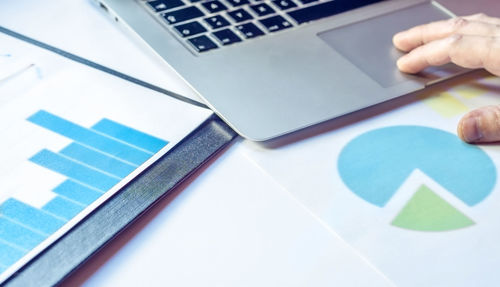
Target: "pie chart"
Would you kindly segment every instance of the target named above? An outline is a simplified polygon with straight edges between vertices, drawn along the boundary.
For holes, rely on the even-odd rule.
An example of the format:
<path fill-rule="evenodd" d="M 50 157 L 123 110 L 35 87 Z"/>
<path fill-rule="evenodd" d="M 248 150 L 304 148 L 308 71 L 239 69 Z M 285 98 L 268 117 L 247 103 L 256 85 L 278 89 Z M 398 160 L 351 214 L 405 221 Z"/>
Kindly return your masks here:
<path fill-rule="evenodd" d="M 490 157 L 479 147 L 464 143 L 453 134 L 439 129 L 420 126 L 392 126 L 369 131 L 351 140 L 342 150 L 338 160 L 338 170 L 341 178 L 350 191 L 369 203 L 382 208 L 387 204 L 414 171 L 418 170 L 423 173 L 441 186 L 448 192 L 468 206 L 473 206 L 481 202 L 493 191 L 496 181 L 497 170 Z M 472 226 L 475 222 L 428 187 L 423 184 L 416 188 L 412 197 L 395 217 L 391 224 L 402 228 L 423 231 L 443 231 L 457 229 Z"/>

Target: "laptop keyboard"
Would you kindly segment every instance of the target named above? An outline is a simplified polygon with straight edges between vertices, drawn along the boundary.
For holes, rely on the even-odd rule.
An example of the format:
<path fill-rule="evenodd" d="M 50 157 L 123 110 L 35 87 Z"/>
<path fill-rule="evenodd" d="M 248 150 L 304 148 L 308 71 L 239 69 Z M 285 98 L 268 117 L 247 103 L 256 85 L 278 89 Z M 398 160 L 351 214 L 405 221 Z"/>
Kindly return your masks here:
<path fill-rule="evenodd" d="M 192 50 L 196 53 L 203 53 L 239 43 L 299 26 L 309 22 L 331 16 L 383 0 L 240 0 L 141 0 L 149 11 L 163 23 Z"/>

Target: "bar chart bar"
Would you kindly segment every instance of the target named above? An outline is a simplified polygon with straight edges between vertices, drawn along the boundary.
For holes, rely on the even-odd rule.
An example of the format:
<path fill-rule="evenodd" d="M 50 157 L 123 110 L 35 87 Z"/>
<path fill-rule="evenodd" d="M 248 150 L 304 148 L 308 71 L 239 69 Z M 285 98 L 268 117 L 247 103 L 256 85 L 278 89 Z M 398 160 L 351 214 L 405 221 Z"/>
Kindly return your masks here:
<path fill-rule="evenodd" d="M 103 119 L 93 126 L 92 125 L 92 129 L 99 132 L 128 143 L 135 146 L 153 153 L 157 152 L 168 144 L 168 142 L 158 138 L 151 136 L 147 134 L 107 119 Z"/>
<path fill-rule="evenodd" d="M 19 246 L 23 248 L 28 250 L 33 248 L 41 242 L 46 237 L 42 235 L 9 220 L 4 217 L 0 216 L 0 239 L 9 242 L 14 243 Z"/>
<path fill-rule="evenodd" d="M 41 110 L 28 118 L 28 121 L 38 125 L 61 135 L 80 143 L 132 163 L 139 165 L 141 164 L 151 157 L 153 153 L 145 151 L 103 135 L 91 130 L 78 125 L 43 110 Z"/>
<path fill-rule="evenodd" d="M 15 199 L 11 198 L 0 205 L 0 214 L 8 218 L 21 223 L 46 235 L 53 233 L 63 225 L 66 222 L 47 213 L 35 208 Z"/>
<path fill-rule="evenodd" d="M 107 175 L 102 172 L 76 162 L 65 157 L 45 149 L 44 149 L 32 157 L 30 161 L 48 169 L 96 188 L 102 190 L 108 190 L 120 181 L 120 178 Z"/>
<path fill-rule="evenodd" d="M 9 266 L 11 265 L 21 258 L 26 252 L 27 251 L 20 250 L 12 247 L 0 241 L 0 264 L 3 266 Z"/>
<path fill-rule="evenodd" d="M 66 180 L 55 188 L 53 190 L 54 193 L 61 195 L 72 200 L 80 203 L 85 205 L 89 205 L 102 195 L 103 190 L 100 192 L 96 190 L 82 184 L 76 182 L 71 179 Z"/>
<path fill-rule="evenodd" d="M 69 220 L 75 216 L 85 208 L 85 206 L 74 202 L 72 202 L 59 196 L 57 196 L 41 208 L 44 210 L 59 217 Z"/>
<path fill-rule="evenodd" d="M 67 157 L 86 164 L 97 169 L 121 178 L 123 178 L 129 174 L 138 167 L 136 165 L 132 165 L 103 153 L 81 145 L 77 143 L 72 143 L 60 151 L 60 154 L 64 155 Z"/>

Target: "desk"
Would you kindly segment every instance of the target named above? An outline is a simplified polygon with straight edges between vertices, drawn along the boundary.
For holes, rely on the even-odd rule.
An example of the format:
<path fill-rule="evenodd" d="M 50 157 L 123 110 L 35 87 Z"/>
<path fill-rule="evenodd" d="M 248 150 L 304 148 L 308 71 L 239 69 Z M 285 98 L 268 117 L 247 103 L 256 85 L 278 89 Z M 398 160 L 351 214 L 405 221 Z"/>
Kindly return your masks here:
<path fill-rule="evenodd" d="M 176 194 L 161 202 L 97 256 L 91 260 L 63 284 L 70 286 L 77 284 L 121 286 L 125 285 L 226 286 L 392 286 L 391 282 L 344 241 L 331 229 L 290 195 L 287 191 L 249 158 L 245 141 L 240 139 L 177 190 Z M 140 43 L 131 41 L 128 35 L 100 13 L 97 8 L 86 0 L 44 2 L 21 0 L 0 5 L 0 24 L 79 55 L 184 95 L 196 98 L 195 94 L 167 68 L 157 63 L 153 55 L 143 49 Z M 478 9 L 495 1 L 478 1 Z M 459 10 L 460 1 L 447 0 L 451 6 L 456 5 Z M 19 15 L 23 15 L 23 22 L 19 21 Z"/>

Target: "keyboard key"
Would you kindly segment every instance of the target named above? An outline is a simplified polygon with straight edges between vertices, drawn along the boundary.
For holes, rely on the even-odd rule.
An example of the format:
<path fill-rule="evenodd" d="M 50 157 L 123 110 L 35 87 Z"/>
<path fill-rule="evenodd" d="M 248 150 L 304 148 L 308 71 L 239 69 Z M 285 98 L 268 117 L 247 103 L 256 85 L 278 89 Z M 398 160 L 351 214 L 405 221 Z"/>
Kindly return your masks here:
<path fill-rule="evenodd" d="M 265 16 L 270 14 L 275 13 L 275 10 L 268 5 L 264 3 L 259 3 L 261 4 L 250 5 L 251 9 L 259 16 Z"/>
<path fill-rule="evenodd" d="M 182 6 L 185 4 L 180 0 L 159 0 L 157 1 L 150 1 L 146 3 L 156 12 L 164 11 L 167 10 Z"/>
<path fill-rule="evenodd" d="M 234 19 L 235 22 L 241 22 L 253 19 L 253 18 L 248 12 L 241 8 L 227 13 Z"/>
<path fill-rule="evenodd" d="M 301 3 L 305 5 L 311 3 L 319 1 L 317 0 L 299 0 Z"/>
<path fill-rule="evenodd" d="M 292 26 L 292 24 L 282 17 L 280 16 L 274 16 L 268 18 L 259 20 L 260 23 L 266 27 L 269 32 L 274 32 L 293 27 Z"/>
<path fill-rule="evenodd" d="M 238 25 L 236 26 L 236 30 L 237 29 L 248 39 L 253 38 L 264 35 L 264 34 L 255 24 L 251 23 L 244 23 L 246 24 Z"/>
<path fill-rule="evenodd" d="M 230 25 L 229 21 L 226 20 L 223 16 L 217 15 L 215 16 L 209 17 L 204 19 L 211 27 L 212 29 L 216 29 L 224 27 Z"/>
<path fill-rule="evenodd" d="M 219 1 L 217 0 L 213 1 L 210 1 L 202 3 L 203 6 L 211 13 L 216 13 L 222 11 L 227 10 L 227 7 Z"/>
<path fill-rule="evenodd" d="M 193 19 L 199 17 L 204 16 L 204 13 L 196 7 L 192 6 L 193 7 L 188 7 L 183 9 L 175 10 L 177 11 L 168 12 L 162 15 L 167 21 L 170 24 L 174 24 Z"/>
<path fill-rule="evenodd" d="M 187 37 L 202 33 L 207 31 L 201 24 L 195 21 L 196 22 L 191 22 L 184 24 L 178 25 L 174 27 L 179 34 L 183 37 Z"/>
<path fill-rule="evenodd" d="M 273 0 L 272 2 L 278 7 L 282 10 L 286 10 L 292 8 L 297 7 L 297 5 L 291 0 Z"/>
<path fill-rule="evenodd" d="M 376 2 L 380 2 L 380 0 L 364 0 L 360 1 L 344 0 L 334 0 L 336 1 L 325 2 L 315 5 L 289 12 L 288 15 L 292 17 L 299 24 L 319 19 L 337 14 Z"/>
<path fill-rule="evenodd" d="M 218 48 L 218 46 L 211 40 L 210 40 L 207 36 L 204 35 L 200 36 L 188 39 L 188 42 L 199 52 L 204 52 L 209 50 Z"/>
<path fill-rule="evenodd" d="M 213 33 L 213 34 L 223 45 L 227 45 L 232 44 L 238 42 L 242 41 L 241 40 L 235 33 L 228 29 L 224 29 Z"/>
<path fill-rule="evenodd" d="M 225 0 L 228 2 L 234 7 L 236 7 L 246 4 L 250 3 L 249 2 L 248 0 Z"/>

